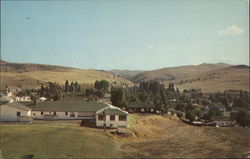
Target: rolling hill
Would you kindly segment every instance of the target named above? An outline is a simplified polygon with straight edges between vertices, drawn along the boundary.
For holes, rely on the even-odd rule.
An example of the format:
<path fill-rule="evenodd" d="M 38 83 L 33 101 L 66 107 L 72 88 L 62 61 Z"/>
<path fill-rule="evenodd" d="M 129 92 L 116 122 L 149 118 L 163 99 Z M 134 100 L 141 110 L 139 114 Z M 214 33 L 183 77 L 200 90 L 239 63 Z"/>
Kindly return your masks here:
<path fill-rule="evenodd" d="M 133 77 L 132 80 L 134 83 L 138 83 L 142 81 L 152 80 L 154 81 L 158 81 L 163 83 L 167 86 L 169 82 L 173 82 L 180 90 L 189 89 L 202 89 L 203 92 L 214 92 L 235 89 L 239 90 L 240 89 L 249 91 L 249 67 L 244 65 L 234 65 L 234 66 L 223 63 L 212 64 L 208 64 L 204 63 L 205 64 L 195 65 L 184 66 L 176 67 L 166 68 L 144 72 L 143 72 Z"/>
<path fill-rule="evenodd" d="M 103 71 L 88 69 L 80 69 L 60 66 L 46 65 L 41 64 L 19 63 L 12 63 L 1 60 L 1 88 L 3 89 L 6 84 L 10 87 L 16 87 L 18 86 L 24 88 L 36 88 L 40 87 L 43 83 L 51 81 L 51 82 L 55 82 L 63 85 L 66 80 L 73 81 L 77 81 L 84 86 L 91 85 L 97 80 L 105 79 L 116 85 L 126 85 L 131 86 L 134 84 L 128 80 L 121 77 L 116 76 Z"/>

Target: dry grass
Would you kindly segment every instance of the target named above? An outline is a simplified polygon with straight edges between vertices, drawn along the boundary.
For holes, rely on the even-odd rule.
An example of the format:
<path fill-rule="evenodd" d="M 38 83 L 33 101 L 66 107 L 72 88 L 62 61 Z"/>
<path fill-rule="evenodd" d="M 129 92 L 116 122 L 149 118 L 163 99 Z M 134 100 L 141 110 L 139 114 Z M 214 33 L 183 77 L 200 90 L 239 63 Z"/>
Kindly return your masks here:
<path fill-rule="evenodd" d="M 178 157 L 200 157 L 246 157 L 248 152 L 250 149 L 250 139 L 249 137 L 250 129 L 246 128 L 227 128 L 205 127 L 196 127 L 187 125 L 183 123 L 175 117 L 165 117 L 154 115 L 149 115 L 143 116 L 139 115 L 132 115 L 132 118 L 136 119 L 135 124 L 128 129 L 134 134 L 130 136 L 125 139 L 121 139 L 120 137 L 116 138 L 118 140 L 123 142 L 121 149 L 126 157 L 145 157 L 149 158 L 156 157 L 165 157 L 169 158 Z"/>
<path fill-rule="evenodd" d="M 132 87 L 133 83 L 123 78 L 118 77 L 107 73 L 105 72 L 94 70 L 72 69 L 65 69 L 64 71 L 60 70 L 54 70 L 38 71 L 24 72 L 20 73 L 12 72 L 1 72 L 1 88 L 5 87 L 6 84 L 11 87 L 16 87 L 17 85 L 21 85 L 23 89 L 24 88 L 38 88 L 40 87 L 42 83 L 52 81 L 52 82 L 56 82 L 63 85 L 66 80 L 73 81 L 78 81 L 80 84 L 91 85 L 97 80 L 101 80 L 103 79 L 107 80 L 111 82 L 115 82 L 116 80 L 117 85 L 122 85 L 120 84 L 124 83 Z"/>

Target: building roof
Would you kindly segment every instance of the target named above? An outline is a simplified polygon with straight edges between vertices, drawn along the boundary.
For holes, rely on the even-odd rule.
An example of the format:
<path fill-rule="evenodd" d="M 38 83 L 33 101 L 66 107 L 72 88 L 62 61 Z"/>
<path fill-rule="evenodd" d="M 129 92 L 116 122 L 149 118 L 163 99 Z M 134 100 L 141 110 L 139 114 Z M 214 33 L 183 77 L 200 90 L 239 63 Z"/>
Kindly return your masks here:
<path fill-rule="evenodd" d="M 155 105 L 153 103 L 139 102 L 130 102 L 132 103 L 128 103 L 127 108 L 155 108 Z"/>
<path fill-rule="evenodd" d="M 106 107 L 108 107 L 108 104 L 100 102 L 95 102 L 77 101 L 49 101 L 45 102 L 37 102 L 32 109 L 34 111 L 60 111 L 64 112 L 68 111 L 68 112 L 72 111 L 73 112 L 90 111 L 97 111 Z"/>
<path fill-rule="evenodd" d="M 14 102 L 10 103 L 2 104 L 5 105 L 17 108 L 18 109 L 26 110 L 27 111 L 31 110 L 32 109 L 24 105 L 17 102 Z"/>
<path fill-rule="evenodd" d="M 102 114 L 104 111 L 106 115 L 128 115 L 128 112 L 125 111 L 119 108 L 108 104 L 108 107 L 102 109 L 96 112 L 98 113 L 95 114 Z"/>

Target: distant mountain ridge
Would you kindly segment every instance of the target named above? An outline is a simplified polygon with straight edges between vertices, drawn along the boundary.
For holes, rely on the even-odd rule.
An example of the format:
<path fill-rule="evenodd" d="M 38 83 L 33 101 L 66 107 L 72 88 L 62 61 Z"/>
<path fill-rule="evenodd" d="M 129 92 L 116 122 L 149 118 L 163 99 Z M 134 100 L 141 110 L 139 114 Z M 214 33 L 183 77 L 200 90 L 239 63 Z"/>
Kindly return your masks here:
<path fill-rule="evenodd" d="M 173 82 L 180 90 L 196 88 L 200 89 L 204 92 L 214 92 L 228 90 L 240 90 L 240 89 L 249 91 L 249 66 L 243 65 L 231 65 L 224 63 L 219 63 L 213 64 L 205 63 L 198 65 L 192 65 L 172 67 L 163 68 L 149 71 L 137 70 L 132 71 L 130 70 L 112 70 L 108 71 L 94 70 L 82 69 L 59 66 L 36 64 L 28 64 L 12 63 L 2 60 L 1 61 L 1 86 L 2 88 L 7 84 L 15 87 L 19 85 L 25 88 L 38 88 L 43 82 L 52 81 L 62 84 L 67 80 L 72 81 L 77 81 L 83 84 L 93 85 L 94 81 L 104 79 L 108 80 L 113 83 L 117 83 L 119 85 L 133 86 L 134 84 L 138 84 L 143 81 L 158 81 L 168 86 L 168 82 Z"/>

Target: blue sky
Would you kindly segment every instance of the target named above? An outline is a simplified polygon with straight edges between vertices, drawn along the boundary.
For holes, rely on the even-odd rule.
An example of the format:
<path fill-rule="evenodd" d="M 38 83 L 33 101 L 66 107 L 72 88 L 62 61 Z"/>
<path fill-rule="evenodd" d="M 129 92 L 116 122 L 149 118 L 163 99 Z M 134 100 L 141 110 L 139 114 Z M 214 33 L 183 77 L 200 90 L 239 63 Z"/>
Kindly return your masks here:
<path fill-rule="evenodd" d="M 86 1 L 1 1 L 1 58 L 7 61 L 25 63 L 37 63 L 59 65 L 89 69 L 128 69 L 135 70 L 137 69 L 148 70 L 166 67 L 205 63 L 212 63 L 223 62 L 233 64 L 249 64 L 249 1 L 245 0 L 140 0 L 133 1 L 131 0 L 108 0 L 104 1 L 98 0 L 90 0 Z"/>

